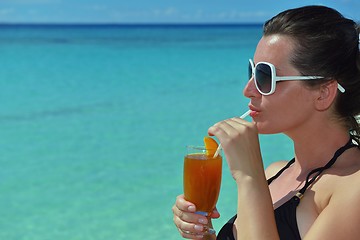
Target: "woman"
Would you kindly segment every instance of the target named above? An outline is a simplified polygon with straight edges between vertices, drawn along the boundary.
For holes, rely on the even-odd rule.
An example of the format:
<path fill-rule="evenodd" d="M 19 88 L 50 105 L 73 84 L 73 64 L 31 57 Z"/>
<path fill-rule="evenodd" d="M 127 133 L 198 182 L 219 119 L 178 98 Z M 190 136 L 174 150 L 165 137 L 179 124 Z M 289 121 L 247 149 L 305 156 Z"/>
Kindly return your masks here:
<path fill-rule="evenodd" d="M 285 11 L 265 23 L 263 36 L 257 46 L 253 61 L 249 67 L 251 71 L 250 79 L 244 90 L 244 95 L 250 99 L 249 106 L 253 120 L 251 123 L 238 118 L 233 118 L 220 122 L 209 128 L 208 133 L 218 138 L 222 145 L 230 171 L 237 185 L 238 197 L 237 216 L 233 217 L 220 231 L 216 239 L 359 239 L 360 233 L 360 159 L 359 140 L 360 128 L 355 118 L 360 112 L 360 72 L 359 29 L 353 21 L 345 18 L 335 10 L 321 6 L 309 6 Z M 282 161 L 271 164 L 264 173 L 258 138 L 258 133 L 265 134 L 284 133 L 294 141 L 295 158 L 289 162 Z M 194 238 L 215 239 L 215 235 L 204 234 L 205 217 L 195 213 L 196 206 L 179 195 L 173 208 L 174 222 L 183 238 Z M 216 218 L 220 216 L 215 210 L 211 218 Z"/>

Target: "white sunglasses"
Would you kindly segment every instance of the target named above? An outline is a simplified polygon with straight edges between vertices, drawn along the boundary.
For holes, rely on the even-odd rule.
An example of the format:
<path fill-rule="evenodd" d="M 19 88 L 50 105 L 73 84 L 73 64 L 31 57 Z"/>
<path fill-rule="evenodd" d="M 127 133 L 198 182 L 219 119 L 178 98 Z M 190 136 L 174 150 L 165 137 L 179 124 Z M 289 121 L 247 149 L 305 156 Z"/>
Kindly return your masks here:
<path fill-rule="evenodd" d="M 260 62 L 255 65 L 251 59 L 249 59 L 249 70 L 248 68 L 249 79 L 254 78 L 255 85 L 258 91 L 263 95 L 269 95 L 274 93 L 276 88 L 276 82 L 280 81 L 299 80 L 311 80 L 324 78 L 320 76 L 280 76 L 282 77 L 276 75 L 276 69 L 274 65 L 270 63 L 266 62 Z M 341 93 L 345 93 L 345 89 L 338 83 L 338 88 Z"/>

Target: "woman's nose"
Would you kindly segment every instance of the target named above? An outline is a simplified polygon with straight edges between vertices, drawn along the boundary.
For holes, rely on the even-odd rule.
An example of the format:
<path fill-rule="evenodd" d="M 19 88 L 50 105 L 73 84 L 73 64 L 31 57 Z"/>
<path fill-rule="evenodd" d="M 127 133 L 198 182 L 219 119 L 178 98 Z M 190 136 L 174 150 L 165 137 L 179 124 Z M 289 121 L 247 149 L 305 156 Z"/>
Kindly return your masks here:
<path fill-rule="evenodd" d="M 261 95 L 257 89 L 255 85 L 254 78 L 253 76 L 247 83 L 243 91 L 244 96 L 248 98 L 259 97 L 261 97 Z"/>

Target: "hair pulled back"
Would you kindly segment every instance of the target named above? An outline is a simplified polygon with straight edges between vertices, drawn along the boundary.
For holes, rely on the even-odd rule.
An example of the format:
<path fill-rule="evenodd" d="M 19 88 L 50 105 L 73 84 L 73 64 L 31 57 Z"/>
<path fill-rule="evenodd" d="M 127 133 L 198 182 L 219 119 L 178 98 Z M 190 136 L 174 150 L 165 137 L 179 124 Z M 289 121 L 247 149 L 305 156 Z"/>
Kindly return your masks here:
<path fill-rule="evenodd" d="M 315 85 L 331 80 L 335 80 L 345 88 L 346 92 L 338 95 L 335 104 L 335 110 L 338 117 L 347 127 L 358 143 L 360 143 L 360 126 L 358 121 L 360 112 L 360 58 L 359 41 L 360 27 L 352 20 L 346 18 L 334 9 L 323 6 L 307 6 L 288 10 L 280 13 L 265 23 L 263 32 L 264 36 L 276 34 L 284 35 L 293 39 L 296 45 L 291 59 L 293 66 L 299 70 L 301 74 L 312 76 L 323 76 L 323 79 L 305 82 L 311 85 Z"/>

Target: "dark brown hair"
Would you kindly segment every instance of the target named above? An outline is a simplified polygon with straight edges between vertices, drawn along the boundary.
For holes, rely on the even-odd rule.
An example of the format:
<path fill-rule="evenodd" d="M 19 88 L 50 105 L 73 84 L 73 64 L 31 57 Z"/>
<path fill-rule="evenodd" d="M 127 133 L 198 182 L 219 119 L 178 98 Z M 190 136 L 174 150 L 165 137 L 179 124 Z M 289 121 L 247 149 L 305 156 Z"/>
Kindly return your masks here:
<path fill-rule="evenodd" d="M 291 60 L 294 67 L 299 70 L 301 74 L 312 76 L 323 76 L 323 79 L 305 82 L 313 86 L 326 81 L 336 80 L 346 89 L 345 93 L 338 94 L 335 105 L 336 114 L 345 124 L 358 142 L 360 142 L 360 126 L 355 117 L 360 114 L 360 67 L 359 36 L 360 28 L 353 20 L 346 18 L 334 9 L 323 6 L 306 6 L 300 8 L 292 9 L 282 12 L 266 22 L 264 26 L 264 36 L 276 34 L 285 35 L 293 39 L 296 45 Z"/>

